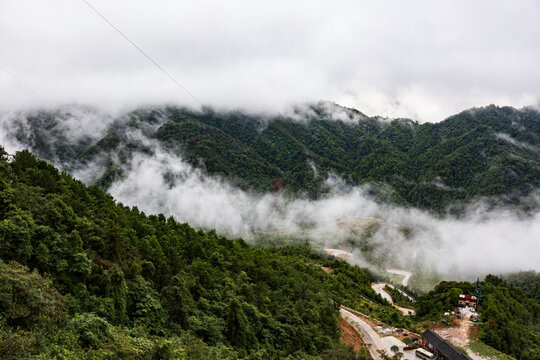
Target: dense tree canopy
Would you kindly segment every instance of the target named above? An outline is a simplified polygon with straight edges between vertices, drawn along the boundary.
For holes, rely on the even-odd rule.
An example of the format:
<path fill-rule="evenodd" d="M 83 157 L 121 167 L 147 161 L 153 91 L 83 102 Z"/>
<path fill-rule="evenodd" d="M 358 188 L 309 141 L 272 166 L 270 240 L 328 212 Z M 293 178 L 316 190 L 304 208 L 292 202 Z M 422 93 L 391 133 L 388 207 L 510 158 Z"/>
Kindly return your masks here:
<path fill-rule="evenodd" d="M 265 249 L 255 249 L 241 240 L 230 240 L 215 233 L 199 231 L 162 215 L 148 215 L 118 203 L 96 186 L 87 187 L 24 150 L 11 157 L 0 150 L 0 323 L 0 358 L 65 358 L 82 359 L 118 358 L 131 359 L 171 358 L 268 359 L 290 356 L 294 358 L 339 359 L 354 356 L 352 351 L 339 343 L 338 304 L 361 307 L 370 297 L 373 309 L 390 318 L 394 312 L 370 288 L 371 275 L 366 271 L 343 262 L 322 257 L 305 246 Z M 334 268 L 334 275 L 328 274 L 313 264 L 325 264 Z M 405 321 L 394 316 L 394 322 Z"/>
<path fill-rule="evenodd" d="M 28 126 L 21 125 L 21 131 L 16 132 L 17 139 L 30 147 L 40 156 L 70 168 L 77 168 L 90 161 L 106 158 L 108 167 L 96 183 L 105 187 L 122 175 L 124 161 L 137 152 L 150 153 L 151 149 L 140 138 L 153 139 L 172 152 L 180 155 L 196 167 L 201 167 L 209 173 L 224 176 L 240 187 L 263 191 L 272 191 L 275 184 L 283 184 L 289 193 L 318 197 L 326 191 L 325 180 L 329 174 L 336 174 L 351 184 L 371 183 L 375 185 L 375 194 L 396 202 L 440 211 L 452 203 L 486 197 L 506 203 L 522 203 L 526 208 L 540 185 L 540 114 L 537 110 L 493 106 L 465 111 L 436 124 L 420 124 L 407 119 L 388 120 L 368 117 L 355 110 L 343 108 L 334 104 L 320 103 L 296 111 L 295 115 L 274 117 L 251 115 L 240 112 L 195 112 L 184 109 L 168 108 L 135 111 L 119 119 L 110 126 L 104 137 L 96 142 L 84 137 L 74 142 L 64 133 L 57 114 L 41 112 L 27 118 Z M 129 136 L 134 130 L 138 136 Z"/>
<path fill-rule="evenodd" d="M 26 151 L 10 156 L 0 149 L 0 358 L 113 358 L 268 359 L 281 357 L 324 359 L 351 358 L 352 351 L 338 343 L 338 304 L 348 305 L 396 326 L 409 327 L 435 319 L 455 306 L 457 294 L 473 289 L 468 282 L 443 282 L 416 302 L 417 318 L 405 318 L 370 289 L 371 273 L 311 251 L 307 245 L 255 248 L 241 240 L 230 240 L 211 231 L 203 232 L 161 214 L 148 215 L 118 203 L 102 190 L 123 176 L 123 164 L 137 153 L 152 154 L 153 149 L 142 138 L 151 140 L 209 174 L 221 175 L 243 189 L 265 192 L 285 189 L 287 195 L 317 198 L 329 190 L 324 179 L 334 173 L 350 184 L 371 183 L 376 198 L 441 211 L 452 203 L 484 197 L 529 208 L 535 207 L 540 180 L 540 115 L 536 110 L 490 107 L 465 111 L 437 124 L 420 124 L 406 119 L 388 120 L 367 117 L 357 111 L 319 103 L 288 117 L 264 117 L 235 112 L 194 111 L 172 108 L 134 111 L 112 123 L 103 138 L 72 138 L 62 130 L 56 113 L 39 112 L 27 118 L 27 124 L 15 124 L 15 137 L 41 156 L 74 171 L 100 158 L 106 170 L 88 187 Z M 488 275 L 483 284 L 481 340 L 495 348 L 521 359 L 537 359 L 540 352 L 540 282 L 537 273 L 520 273 L 504 279 Z M 332 275 L 321 270 L 320 264 L 333 269 Z M 399 303 L 411 305 L 404 297 Z"/>

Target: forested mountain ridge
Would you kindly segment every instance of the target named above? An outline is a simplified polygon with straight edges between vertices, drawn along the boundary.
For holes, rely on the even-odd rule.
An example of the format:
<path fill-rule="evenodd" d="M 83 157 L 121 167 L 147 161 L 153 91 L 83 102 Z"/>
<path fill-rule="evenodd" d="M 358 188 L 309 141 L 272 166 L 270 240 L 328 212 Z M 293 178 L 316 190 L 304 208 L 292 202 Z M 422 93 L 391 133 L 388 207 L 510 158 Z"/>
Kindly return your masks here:
<path fill-rule="evenodd" d="M 64 358 L 68 359 L 135 358 L 245 359 L 290 358 L 332 359 L 354 358 L 351 350 L 339 344 L 337 304 L 344 304 L 387 323 L 413 329 L 450 308 L 458 291 L 470 291 L 472 284 L 443 283 L 418 301 L 418 317 L 404 317 L 378 297 L 369 286 L 374 279 L 368 271 L 311 251 L 308 246 L 256 249 L 241 240 L 230 240 L 213 232 L 198 231 L 163 215 L 146 215 L 135 208 L 124 207 L 97 186 L 88 187 L 26 151 L 10 156 L 0 150 L 0 294 L 0 358 Z M 315 197 L 323 191 L 325 173 L 337 173 L 351 183 L 355 181 L 340 157 L 352 157 L 343 150 L 360 148 L 368 133 L 385 134 L 392 156 L 412 152 L 430 158 L 437 149 L 427 137 L 424 147 L 406 142 L 441 125 L 420 125 L 405 119 L 385 123 L 350 110 L 348 120 L 278 119 L 251 121 L 239 113 L 229 125 L 217 115 L 208 112 L 208 119 L 181 109 L 141 110 L 113 123 L 102 137 L 71 138 L 61 131 L 57 118 L 40 113 L 34 120 L 38 126 L 21 127 L 20 139 L 38 144 L 43 155 L 71 169 L 103 160 L 108 167 L 99 182 L 103 186 L 122 175 L 121 163 L 138 153 L 152 154 L 156 143 L 208 172 L 225 176 L 243 187 L 271 191 L 256 184 L 265 179 L 281 179 L 292 193 L 295 172 L 282 170 L 295 158 L 286 158 L 282 148 L 301 149 L 310 155 L 305 160 L 314 178 L 297 178 L 314 186 L 309 189 Z M 509 285 L 490 275 L 484 280 L 483 323 L 479 336 L 485 343 L 521 359 L 535 359 L 540 341 L 537 273 L 509 276 Z M 464 144 L 460 151 L 475 164 L 474 150 L 481 155 L 477 165 L 481 170 L 485 160 L 509 157 L 526 165 L 509 169 L 517 175 L 529 166 L 533 168 L 538 145 L 536 112 L 513 119 L 521 110 L 493 108 L 497 119 L 463 120 L 464 113 L 436 132 L 440 143 L 452 142 L 439 152 L 447 154 L 459 138 Z M 342 141 L 339 146 L 327 145 L 320 152 L 311 141 L 320 127 Z M 242 162 L 261 164 L 260 173 L 240 172 Z M 362 127 L 365 136 L 348 138 L 351 127 Z M 535 173 L 524 173 L 525 184 L 534 189 Z M 269 156 L 255 145 L 268 138 L 267 148 L 275 155 Z M 436 188 L 448 190 L 441 177 L 434 182 Z M 507 110 L 509 123 L 497 118 Z M 318 156 L 315 149 L 322 154 L 336 150 L 336 155 Z M 320 269 L 321 264 L 333 270 L 330 275 Z M 205 156 L 216 161 L 200 162 Z M 494 146 L 489 152 L 483 144 Z M 216 164 L 213 170 L 207 164 Z"/>
<path fill-rule="evenodd" d="M 349 359 L 355 356 L 349 348 L 340 345 L 337 325 L 339 303 L 356 308 L 399 326 L 411 324 L 369 288 L 373 277 L 368 271 L 311 251 L 308 246 L 257 249 L 240 240 L 230 240 L 215 233 L 199 231 L 160 214 L 148 216 L 137 209 L 123 206 L 96 186 L 88 187 L 26 151 L 9 156 L 0 148 L 0 358 L 5 359 L 270 359 L 278 358 Z M 332 267 L 333 276 L 320 269 L 320 265 Z"/>
<path fill-rule="evenodd" d="M 199 231 L 160 214 L 148 216 L 137 209 L 123 206 L 96 186 L 88 187 L 24 150 L 10 157 L 0 147 L 0 295 L 0 358 L 5 359 L 179 359 L 269 359 L 286 357 L 304 359 L 369 359 L 367 353 L 356 354 L 340 344 L 337 326 L 338 304 L 344 304 L 395 326 L 415 328 L 453 307 L 459 293 L 473 291 L 470 283 L 444 282 L 417 300 L 417 317 L 404 317 L 372 291 L 370 283 L 375 280 L 370 272 L 310 250 L 308 246 L 256 249 L 241 240 L 230 240 L 215 233 Z M 481 327 L 480 340 L 519 359 L 537 359 L 540 341 L 538 329 L 540 311 L 538 273 L 508 274 L 508 285 L 500 279 L 490 275 L 482 282 L 483 296 L 480 309 L 484 323 Z M 321 264 L 333 270 L 330 275 L 321 269 Z"/>
<path fill-rule="evenodd" d="M 315 199 L 327 190 L 324 180 L 333 173 L 351 184 L 371 183 L 388 190 L 393 201 L 429 209 L 441 210 L 451 203 L 486 197 L 516 204 L 537 191 L 540 184 L 540 113 L 534 109 L 491 106 L 464 111 L 441 122 L 420 124 L 407 119 L 388 120 L 379 118 L 370 118 L 355 110 L 327 103 L 321 103 L 298 109 L 290 115 L 272 117 L 233 112 L 220 113 L 209 110 L 198 112 L 175 108 L 137 110 L 113 122 L 102 137 L 95 139 L 83 136 L 73 141 L 58 131 L 61 118 L 53 113 L 40 112 L 25 118 L 24 123 L 12 136 L 39 156 L 59 164 L 68 170 L 80 168 L 98 160 L 104 170 L 96 176 L 96 182 L 105 188 L 123 174 L 122 163 L 136 152 L 152 152 L 147 142 L 154 141 L 209 173 L 225 177 L 240 187 L 260 191 L 274 191 L 277 185 L 292 194 L 303 194 Z"/>

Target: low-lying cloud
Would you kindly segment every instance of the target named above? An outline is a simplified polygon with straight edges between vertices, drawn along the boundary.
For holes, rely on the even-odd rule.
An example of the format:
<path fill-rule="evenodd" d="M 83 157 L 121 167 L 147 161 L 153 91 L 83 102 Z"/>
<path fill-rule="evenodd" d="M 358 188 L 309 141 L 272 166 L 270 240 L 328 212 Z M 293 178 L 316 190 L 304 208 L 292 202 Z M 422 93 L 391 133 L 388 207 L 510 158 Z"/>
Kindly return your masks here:
<path fill-rule="evenodd" d="M 424 211 L 381 203 L 371 197 L 368 185 L 351 187 L 334 175 L 325 180 L 330 192 L 317 201 L 300 198 L 292 199 L 282 195 L 257 193 L 241 190 L 220 176 L 212 176 L 186 162 L 181 156 L 169 152 L 148 136 L 164 121 L 159 114 L 154 122 L 142 122 L 127 132 L 121 126 L 123 140 L 134 148 L 144 148 L 145 152 L 133 152 L 126 162 L 108 153 L 99 154 L 86 164 L 80 163 L 71 167 L 72 174 L 87 183 L 93 183 L 102 176 L 110 162 L 123 169 L 123 176 L 112 184 L 109 191 L 118 201 L 130 206 L 136 206 L 147 214 L 162 213 L 198 228 L 213 229 L 231 237 L 241 237 L 249 241 L 264 233 L 282 236 L 308 239 L 318 247 L 342 247 L 353 252 L 355 263 L 367 265 L 367 261 L 358 249 L 353 249 L 347 241 L 358 236 L 351 233 L 351 226 L 361 230 L 366 223 L 378 224 L 368 240 L 375 246 L 377 256 L 388 266 L 435 271 L 448 278 L 470 278 L 489 273 L 499 273 L 522 270 L 540 270 L 540 211 L 523 217 L 516 209 L 487 210 L 480 202 L 470 206 L 464 216 L 436 216 Z M 64 141 L 72 145 L 88 136 L 98 139 L 104 135 L 104 124 L 91 124 L 99 120 L 95 111 L 71 109 L 54 112 L 58 121 L 56 126 L 46 128 L 46 141 L 51 144 Z M 0 115 L 0 141 L 11 152 L 27 147 L 33 150 L 32 137 L 16 140 L 17 127 L 29 132 L 33 125 L 27 121 L 31 112 Z M 357 121 L 356 114 L 336 113 L 336 119 L 344 121 Z M 501 140 L 510 141 L 517 146 L 525 146 L 505 134 L 498 134 Z M 53 157 L 52 161 L 61 168 L 66 168 L 60 159 Z M 121 122 L 131 121 L 132 117 L 126 115 L 115 119 Z M 433 186 L 446 187 L 439 179 L 434 179 Z M 104 122 L 108 124 L 113 117 L 108 116 Z M 83 129 L 93 129 L 87 133 Z"/>
<path fill-rule="evenodd" d="M 149 213 L 164 213 L 197 227 L 216 230 L 221 233 L 250 240 L 255 232 L 270 232 L 275 231 L 287 234 L 299 234 L 321 246 L 332 247 L 340 246 L 352 234 L 338 223 L 340 219 L 377 218 L 381 225 L 370 240 L 390 264 L 412 268 L 418 265 L 425 269 L 433 269 L 446 276 L 455 278 L 472 277 L 488 273 L 499 273 L 529 269 L 540 270 L 540 262 L 537 255 L 540 251 L 540 212 L 523 218 L 511 210 L 487 211 L 480 206 L 472 207 L 466 216 L 457 218 L 451 216 L 437 217 L 417 209 L 397 207 L 376 202 L 368 195 L 367 186 L 349 187 L 336 178 L 328 178 L 327 183 L 333 190 L 321 200 L 289 199 L 271 194 L 253 194 L 236 188 L 220 177 L 206 175 L 199 169 L 194 168 L 178 157 L 156 147 L 152 155 L 136 154 L 124 169 L 129 169 L 123 179 L 114 183 L 109 191 L 117 200 Z M 365 263 L 359 252 L 355 250 L 356 262 Z M 406 235 L 402 228 L 406 228 L 411 231 Z"/>

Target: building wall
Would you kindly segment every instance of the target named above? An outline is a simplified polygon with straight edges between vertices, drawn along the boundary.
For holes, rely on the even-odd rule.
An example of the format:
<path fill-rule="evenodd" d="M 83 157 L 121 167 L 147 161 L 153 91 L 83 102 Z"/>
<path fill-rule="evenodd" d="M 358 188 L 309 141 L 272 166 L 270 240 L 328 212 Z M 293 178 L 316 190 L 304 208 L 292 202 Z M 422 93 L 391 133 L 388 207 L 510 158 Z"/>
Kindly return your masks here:
<path fill-rule="evenodd" d="M 463 306 L 476 307 L 476 302 L 474 301 L 469 301 L 459 300 L 459 303 L 458 301 L 459 306 Z"/>

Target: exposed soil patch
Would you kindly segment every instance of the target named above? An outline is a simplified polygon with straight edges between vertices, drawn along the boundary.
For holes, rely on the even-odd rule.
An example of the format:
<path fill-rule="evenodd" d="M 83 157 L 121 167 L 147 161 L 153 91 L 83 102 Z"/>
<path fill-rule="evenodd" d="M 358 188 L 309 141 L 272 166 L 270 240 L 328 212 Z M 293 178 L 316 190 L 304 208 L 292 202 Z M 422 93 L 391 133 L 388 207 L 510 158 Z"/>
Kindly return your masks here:
<path fill-rule="evenodd" d="M 465 320 L 456 320 L 459 322 L 459 326 L 453 327 L 440 327 L 433 329 L 439 335 L 453 344 L 460 346 L 464 346 L 468 343 L 469 339 L 469 333 L 470 329 L 469 322 Z"/>
<path fill-rule="evenodd" d="M 454 326 L 449 327 L 439 326 L 435 326 L 431 329 L 434 331 L 447 341 L 466 350 L 469 356 L 474 360 L 485 360 L 487 359 L 474 353 L 468 346 L 470 337 L 478 332 L 478 326 L 470 321 L 469 322 L 470 314 L 466 314 L 462 320 L 458 319 L 454 319 L 453 324 Z"/>
<path fill-rule="evenodd" d="M 321 265 L 321 269 L 325 271 L 325 272 L 329 274 L 333 274 L 334 270 L 330 268 L 326 267 L 322 267 Z"/>
<path fill-rule="evenodd" d="M 352 325 L 347 322 L 342 318 L 340 318 L 338 323 L 341 332 L 341 336 L 340 341 L 343 343 L 353 347 L 354 351 L 359 351 L 362 349 L 367 349 L 359 333 L 355 329 Z"/>

